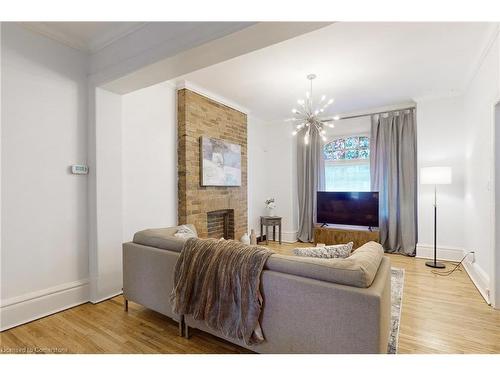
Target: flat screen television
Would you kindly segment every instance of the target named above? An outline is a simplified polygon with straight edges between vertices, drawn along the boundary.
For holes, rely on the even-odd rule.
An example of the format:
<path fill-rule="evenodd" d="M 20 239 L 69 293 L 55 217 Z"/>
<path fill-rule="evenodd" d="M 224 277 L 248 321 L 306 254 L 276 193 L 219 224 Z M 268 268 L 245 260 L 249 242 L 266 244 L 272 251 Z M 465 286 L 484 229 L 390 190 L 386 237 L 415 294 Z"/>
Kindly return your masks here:
<path fill-rule="evenodd" d="M 322 224 L 336 224 L 373 227 L 378 227 L 379 223 L 379 192 L 317 192 L 317 223 Z"/>

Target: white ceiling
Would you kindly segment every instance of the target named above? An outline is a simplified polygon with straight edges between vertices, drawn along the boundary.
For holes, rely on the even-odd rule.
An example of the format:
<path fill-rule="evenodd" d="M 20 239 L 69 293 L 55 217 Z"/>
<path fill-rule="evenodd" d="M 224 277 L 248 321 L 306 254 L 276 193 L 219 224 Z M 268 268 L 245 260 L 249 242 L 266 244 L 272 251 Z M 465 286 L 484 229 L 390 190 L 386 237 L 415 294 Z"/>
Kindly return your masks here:
<path fill-rule="evenodd" d="M 144 22 L 25 22 L 23 26 L 63 43 L 71 47 L 82 50 L 86 52 L 94 53 L 126 35 L 137 30 L 146 24 Z"/>
<path fill-rule="evenodd" d="M 335 97 L 336 101 L 331 107 L 331 114 L 352 112 L 410 102 L 421 98 L 453 95 L 462 91 L 470 80 L 495 25 L 487 23 L 336 23 L 330 26 L 180 77 L 179 81 L 186 80 L 248 108 L 252 114 L 264 120 L 272 121 L 290 117 L 291 111 L 298 98 L 302 98 L 308 88 L 307 73 L 314 73 L 318 76 L 314 83 L 314 93 Z"/>

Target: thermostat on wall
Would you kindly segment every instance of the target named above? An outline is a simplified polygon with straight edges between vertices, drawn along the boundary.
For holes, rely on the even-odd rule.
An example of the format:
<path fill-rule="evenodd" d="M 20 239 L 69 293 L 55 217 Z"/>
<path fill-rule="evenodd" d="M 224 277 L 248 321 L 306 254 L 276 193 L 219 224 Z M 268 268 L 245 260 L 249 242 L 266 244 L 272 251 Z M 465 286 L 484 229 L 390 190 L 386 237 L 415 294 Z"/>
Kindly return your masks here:
<path fill-rule="evenodd" d="M 72 174 L 88 174 L 88 166 L 86 165 L 73 165 L 72 164 L 71 169 Z"/>

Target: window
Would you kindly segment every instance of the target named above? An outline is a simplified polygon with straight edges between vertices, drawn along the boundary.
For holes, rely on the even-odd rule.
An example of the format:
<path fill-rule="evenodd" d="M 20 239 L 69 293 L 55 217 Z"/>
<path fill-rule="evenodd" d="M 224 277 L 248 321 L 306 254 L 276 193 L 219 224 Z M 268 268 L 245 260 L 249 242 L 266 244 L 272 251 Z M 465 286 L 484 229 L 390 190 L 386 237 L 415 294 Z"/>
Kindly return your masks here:
<path fill-rule="evenodd" d="M 371 191 L 370 176 L 370 140 L 368 136 L 362 135 L 360 136 L 349 136 L 335 139 L 331 142 L 324 145 L 323 152 L 325 163 L 325 191 Z"/>

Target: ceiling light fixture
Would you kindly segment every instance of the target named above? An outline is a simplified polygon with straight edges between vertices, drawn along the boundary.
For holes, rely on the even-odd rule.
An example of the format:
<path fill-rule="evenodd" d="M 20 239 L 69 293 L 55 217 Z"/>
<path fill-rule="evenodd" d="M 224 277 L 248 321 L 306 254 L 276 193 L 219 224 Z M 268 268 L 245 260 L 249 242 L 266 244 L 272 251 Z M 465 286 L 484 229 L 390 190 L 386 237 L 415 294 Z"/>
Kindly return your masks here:
<path fill-rule="evenodd" d="M 316 74 L 310 74 L 306 77 L 310 82 L 310 90 L 306 92 L 306 99 L 297 99 L 298 109 L 293 107 L 292 112 L 295 116 L 290 120 L 296 123 L 296 128 L 292 133 L 293 137 L 305 129 L 304 142 L 308 146 L 310 138 L 311 131 L 317 131 L 324 142 L 327 142 L 325 127 L 334 128 L 333 120 L 339 120 L 340 116 L 334 116 L 333 119 L 327 118 L 320 118 L 319 115 L 325 112 L 326 109 L 334 102 L 333 98 L 327 100 L 326 96 L 322 95 L 318 106 L 314 106 L 313 99 L 312 81 L 316 78 Z"/>

